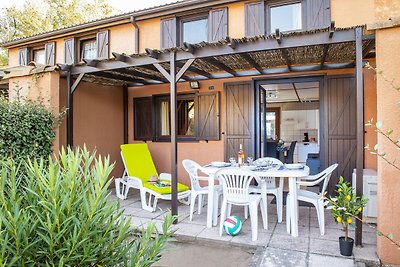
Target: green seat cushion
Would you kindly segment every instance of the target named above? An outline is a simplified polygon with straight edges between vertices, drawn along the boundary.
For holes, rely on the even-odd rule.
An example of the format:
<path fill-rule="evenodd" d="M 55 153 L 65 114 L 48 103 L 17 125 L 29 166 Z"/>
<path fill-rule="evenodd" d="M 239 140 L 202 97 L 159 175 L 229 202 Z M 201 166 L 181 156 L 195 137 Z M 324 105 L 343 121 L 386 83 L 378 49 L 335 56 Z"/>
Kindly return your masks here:
<path fill-rule="evenodd" d="M 160 194 L 171 194 L 171 186 L 158 187 L 153 184 L 147 182 L 150 178 L 150 177 L 154 175 L 158 176 L 151 154 L 146 143 L 138 143 L 136 144 L 127 144 L 121 145 L 121 150 L 125 165 L 126 169 L 128 175 L 136 177 L 142 180 L 144 187 L 154 191 Z M 178 183 L 178 192 L 182 192 L 187 190 L 190 188 L 185 185 Z"/>
<path fill-rule="evenodd" d="M 169 194 L 171 194 L 172 193 L 171 186 L 157 186 L 151 183 L 144 182 L 144 187 L 145 187 L 162 195 Z M 178 184 L 178 191 L 179 193 L 182 192 L 189 190 L 189 187 L 183 184 L 179 183 Z M 170 183 L 170 181 L 161 181 L 161 183 Z"/>

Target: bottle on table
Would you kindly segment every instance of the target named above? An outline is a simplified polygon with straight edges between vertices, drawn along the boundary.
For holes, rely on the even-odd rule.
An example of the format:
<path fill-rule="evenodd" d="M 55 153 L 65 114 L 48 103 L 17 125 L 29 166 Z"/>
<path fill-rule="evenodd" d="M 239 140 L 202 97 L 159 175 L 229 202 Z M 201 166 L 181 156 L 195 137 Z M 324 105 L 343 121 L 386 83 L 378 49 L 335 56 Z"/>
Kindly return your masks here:
<path fill-rule="evenodd" d="M 241 143 L 240 146 L 238 153 L 238 162 L 239 166 L 242 166 L 244 164 L 244 160 L 245 156 L 243 149 L 243 145 Z"/>

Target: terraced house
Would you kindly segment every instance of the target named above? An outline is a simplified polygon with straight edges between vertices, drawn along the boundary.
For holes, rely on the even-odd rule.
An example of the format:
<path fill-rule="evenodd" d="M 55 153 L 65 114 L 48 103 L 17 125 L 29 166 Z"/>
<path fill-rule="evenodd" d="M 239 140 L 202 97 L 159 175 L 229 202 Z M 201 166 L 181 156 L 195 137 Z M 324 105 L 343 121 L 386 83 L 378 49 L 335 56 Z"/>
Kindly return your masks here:
<path fill-rule="evenodd" d="M 363 193 L 363 169 L 377 170 L 377 182 L 364 181 L 364 187 L 369 187 L 371 201 L 377 203 L 377 222 L 381 230 L 400 237 L 400 212 L 397 205 L 400 201 L 400 181 L 397 170 L 363 149 L 366 144 L 381 143 L 381 148 L 396 159 L 398 152 L 371 128 L 364 128 L 365 122 L 374 117 L 398 133 L 400 129 L 396 104 L 396 90 L 392 89 L 388 80 L 400 83 L 400 2 L 395 0 L 277 0 L 255 1 L 231 0 L 186 0 L 166 5 L 115 16 L 11 41 L 2 45 L 9 53 L 9 66 L 1 80 L 2 88 L 8 89 L 10 98 L 15 96 L 14 88 L 18 86 L 23 88 L 21 93 L 32 99 L 42 96 L 56 113 L 68 106 L 66 120 L 59 129 L 54 147 L 86 145 L 104 155 L 109 154 L 116 165 L 113 175 L 118 178 L 124 169 L 120 158 L 120 144 L 147 141 L 158 170 L 169 172 L 182 183 L 190 184 L 180 162 L 189 157 L 203 164 L 212 161 L 228 161 L 237 151 L 242 143 L 246 155 L 257 157 L 270 155 L 269 142 L 280 139 L 293 144 L 292 161 L 300 163 L 315 160 L 315 168 L 323 168 L 337 162 L 340 166 L 335 172 L 328 189 L 332 193 L 340 175 L 351 181 L 354 168 L 357 179 L 357 193 Z M 400 264 L 400 251 L 384 238 L 378 238 L 378 254 L 383 262 Z M 356 242 L 362 244 L 362 231 L 358 228 Z M 376 67 L 384 75 L 378 75 L 369 66 Z"/>

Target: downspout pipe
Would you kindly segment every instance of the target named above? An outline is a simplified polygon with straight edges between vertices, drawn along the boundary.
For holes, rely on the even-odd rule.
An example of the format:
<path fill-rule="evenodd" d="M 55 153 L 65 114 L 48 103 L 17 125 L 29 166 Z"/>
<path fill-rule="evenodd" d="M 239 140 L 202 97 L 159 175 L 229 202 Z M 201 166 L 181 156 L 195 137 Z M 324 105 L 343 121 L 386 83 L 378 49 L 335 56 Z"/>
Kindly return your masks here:
<path fill-rule="evenodd" d="M 135 54 L 139 54 L 139 28 L 136 22 L 136 18 L 133 16 L 131 16 L 130 19 L 130 21 L 134 27 L 135 33 L 135 48 L 134 52 Z"/>

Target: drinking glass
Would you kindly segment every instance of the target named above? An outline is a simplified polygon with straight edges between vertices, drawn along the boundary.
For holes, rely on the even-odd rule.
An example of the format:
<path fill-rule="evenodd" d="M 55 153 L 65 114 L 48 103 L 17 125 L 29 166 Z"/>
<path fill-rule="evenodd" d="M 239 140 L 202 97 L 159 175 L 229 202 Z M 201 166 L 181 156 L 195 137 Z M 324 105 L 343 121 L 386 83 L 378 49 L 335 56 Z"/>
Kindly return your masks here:
<path fill-rule="evenodd" d="M 236 158 L 235 157 L 231 157 L 230 156 L 229 161 L 231 164 L 231 166 L 235 166 L 236 164 Z"/>
<path fill-rule="evenodd" d="M 253 161 L 254 161 L 253 157 L 249 156 L 248 158 L 247 156 L 247 161 L 249 165 L 253 165 Z"/>

